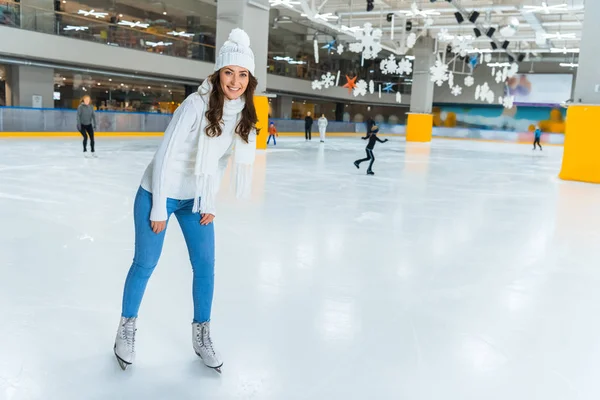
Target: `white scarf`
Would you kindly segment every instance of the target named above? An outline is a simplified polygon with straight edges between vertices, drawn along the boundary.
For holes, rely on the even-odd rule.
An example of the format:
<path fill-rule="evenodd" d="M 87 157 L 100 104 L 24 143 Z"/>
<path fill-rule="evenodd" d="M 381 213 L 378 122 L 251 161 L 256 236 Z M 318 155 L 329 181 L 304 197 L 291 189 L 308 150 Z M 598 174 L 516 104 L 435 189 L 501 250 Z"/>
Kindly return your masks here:
<path fill-rule="evenodd" d="M 208 124 L 205 114 L 209 106 L 209 99 L 212 86 L 207 78 L 198 89 L 198 93 L 204 102 L 205 106 L 201 113 L 200 117 L 198 146 L 195 165 L 196 185 L 196 191 L 194 201 L 193 212 L 199 212 L 206 209 L 214 209 L 214 204 L 220 183 L 219 160 L 223 154 L 219 149 L 229 148 L 228 143 L 223 143 L 229 139 L 229 135 L 222 135 L 218 137 L 210 137 L 206 135 L 206 128 Z M 252 176 L 252 167 L 255 158 L 256 144 L 256 133 L 254 129 L 249 135 L 247 144 L 235 131 L 233 135 L 234 157 L 235 166 L 234 171 L 235 177 L 232 181 L 236 186 L 236 197 L 247 197 L 250 192 Z M 241 119 L 241 112 L 245 106 L 245 98 L 242 96 L 235 100 L 225 100 L 223 110 L 223 120 L 236 119 L 234 126 L 234 130 Z"/>

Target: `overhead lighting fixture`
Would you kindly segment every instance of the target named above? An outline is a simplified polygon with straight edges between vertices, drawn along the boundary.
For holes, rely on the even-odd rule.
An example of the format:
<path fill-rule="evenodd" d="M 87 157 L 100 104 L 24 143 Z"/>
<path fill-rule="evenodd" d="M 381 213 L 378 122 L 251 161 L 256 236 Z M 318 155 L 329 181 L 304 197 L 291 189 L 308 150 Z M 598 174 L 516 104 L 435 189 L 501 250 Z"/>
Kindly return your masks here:
<path fill-rule="evenodd" d="M 338 20 L 340 17 L 331 13 L 327 13 L 323 14 L 316 13 L 312 18 L 313 19 L 319 19 L 323 21 L 327 22 L 331 20 Z M 304 17 L 308 17 L 310 18 L 308 14 L 302 13 L 301 16 Z"/>
<path fill-rule="evenodd" d="M 502 67 L 510 67 L 511 65 L 511 63 L 507 62 L 502 63 L 498 62 L 494 63 L 488 63 L 487 66 L 491 68 Z"/>
<path fill-rule="evenodd" d="M 491 45 L 492 50 L 497 50 L 498 48 L 497 44 L 494 42 L 490 42 L 490 47 Z"/>
<path fill-rule="evenodd" d="M 407 17 L 421 17 L 426 18 L 433 15 L 440 15 L 440 12 L 432 10 L 420 10 L 415 2 L 411 4 L 411 9 L 409 10 L 403 10 L 399 12 L 406 14 L 404 15 Z"/>
<path fill-rule="evenodd" d="M 565 11 L 568 7 L 569 6 L 565 3 L 554 5 L 549 6 L 546 1 L 542 1 L 541 5 L 539 6 L 531 6 L 527 5 L 523 6 L 523 10 L 526 12 L 530 12 L 535 13 L 539 12 L 543 13 L 548 14 L 553 11 Z"/>
<path fill-rule="evenodd" d="M 554 33 L 556 34 L 543 34 L 543 36 L 547 39 L 565 40 L 568 39 L 576 39 L 576 34 L 574 33 L 569 33 L 563 34 L 559 32 Z"/>
<path fill-rule="evenodd" d="M 89 29 L 88 27 L 80 26 L 74 26 L 68 25 L 63 28 L 64 31 L 84 31 Z"/>
<path fill-rule="evenodd" d="M 565 48 L 551 48 L 551 52 L 554 53 L 561 53 L 565 54 L 572 53 L 580 53 L 580 48 L 569 48 L 563 47 Z"/>
<path fill-rule="evenodd" d="M 505 50 L 509 47 L 510 43 L 509 41 L 504 41 L 502 45 L 502 48 Z"/>
<path fill-rule="evenodd" d="M 487 36 L 490 38 L 492 38 L 496 30 L 494 27 L 490 27 L 486 33 L 486 37 Z"/>
<path fill-rule="evenodd" d="M 455 12 L 454 14 L 455 18 L 459 24 L 463 23 L 464 22 L 464 18 L 460 12 Z"/>
<path fill-rule="evenodd" d="M 189 38 L 194 36 L 194 34 L 192 33 L 188 33 L 184 31 L 179 32 L 175 31 L 171 31 L 166 34 L 176 36 Z"/>
<path fill-rule="evenodd" d="M 289 63 L 289 64 L 298 65 L 306 64 L 306 62 L 304 61 L 297 61 L 294 59 L 288 56 L 286 57 L 276 56 L 272 58 L 274 59 L 272 60 L 279 61 L 285 61 Z"/>
<path fill-rule="evenodd" d="M 474 11 L 470 14 L 469 19 L 469 21 L 472 23 L 476 23 L 477 20 L 480 14 L 479 12 L 475 11 Z"/>
<path fill-rule="evenodd" d="M 562 67 L 574 68 L 578 68 L 579 66 L 579 64 L 577 63 L 560 63 L 559 65 Z"/>
<path fill-rule="evenodd" d="M 407 56 L 403 57 L 409 60 L 415 60 L 415 56 L 409 55 L 405 55 Z"/>
<path fill-rule="evenodd" d="M 288 0 L 269 0 L 269 3 L 271 7 L 283 6 L 294 9 L 294 5 L 299 5 L 302 3 L 298 1 Z"/>
<path fill-rule="evenodd" d="M 477 37 L 478 38 L 482 36 L 481 30 L 478 28 L 474 28 L 473 31 L 474 31 L 475 37 Z"/>
<path fill-rule="evenodd" d="M 367 5 L 366 10 L 367 12 L 371 12 L 374 8 L 374 0 L 367 0 Z"/>
<path fill-rule="evenodd" d="M 142 23 L 139 21 L 134 22 L 123 20 L 125 21 L 121 21 L 117 24 L 128 26 L 132 28 L 138 27 L 143 28 L 148 28 L 149 26 L 150 25 L 146 23 Z"/>
<path fill-rule="evenodd" d="M 144 43 L 148 46 L 154 47 L 165 46 L 170 46 L 174 43 L 170 42 L 162 42 L 164 41 L 156 42 L 147 41 Z"/>
<path fill-rule="evenodd" d="M 93 16 L 96 18 L 104 18 L 109 15 L 107 14 L 109 13 L 101 12 L 97 12 L 93 9 L 89 11 L 80 10 L 79 9 L 78 14 L 88 17 L 89 16 Z"/>
<path fill-rule="evenodd" d="M 363 28 L 359 26 L 347 27 L 349 26 L 342 25 L 341 28 L 341 30 L 345 32 L 349 32 L 356 33 L 363 30 Z"/>

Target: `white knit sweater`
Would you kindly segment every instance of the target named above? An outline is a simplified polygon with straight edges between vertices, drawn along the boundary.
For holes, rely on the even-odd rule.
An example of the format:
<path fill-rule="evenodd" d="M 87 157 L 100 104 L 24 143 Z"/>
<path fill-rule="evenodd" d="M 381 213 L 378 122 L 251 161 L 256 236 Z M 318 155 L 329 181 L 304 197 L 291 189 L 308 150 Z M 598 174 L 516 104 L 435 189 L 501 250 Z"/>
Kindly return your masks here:
<path fill-rule="evenodd" d="M 200 91 L 187 97 L 176 111 L 165 133 L 163 140 L 152 161 L 147 168 L 141 182 L 141 186 L 152 194 L 153 201 L 150 220 L 155 221 L 165 221 L 167 217 L 166 198 L 181 200 L 194 199 L 199 190 L 198 172 L 194 172 L 202 151 L 198 146 L 210 146 L 210 158 L 219 163 L 219 173 L 215 182 L 209 186 L 207 193 L 203 193 L 201 212 L 215 215 L 215 200 L 219 187 L 220 175 L 227 165 L 235 139 L 235 131 L 240 113 L 245 104 L 243 100 L 225 101 L 221 136 L 213 138 L 205 136 L 204 129 L 208 122 L 205 116 L 207 97 L 202 95 Z M 251 145 L 255 145 L 255 133 L 251 132 Z M 251 179 L 251 169 L 246 179 Z M 249 187 L 249 182 L 244 182 L 244 186 Z M 209 87 L 205 83 L 200 89 Z"/>

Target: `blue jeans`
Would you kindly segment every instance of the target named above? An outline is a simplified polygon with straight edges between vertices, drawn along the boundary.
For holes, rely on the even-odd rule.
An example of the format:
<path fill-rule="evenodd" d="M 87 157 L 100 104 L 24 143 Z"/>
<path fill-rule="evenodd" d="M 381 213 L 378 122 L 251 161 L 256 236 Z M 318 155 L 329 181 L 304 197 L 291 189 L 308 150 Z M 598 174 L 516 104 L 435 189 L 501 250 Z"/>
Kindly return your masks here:
<path fill-rule="evenodd" d="M 271 135 L 273 134 L 269 135 L 268 142 L 267 144 L 270 144 L 271 138 L 273 138 L 274 144 L 275 146 L 276 144 L 276 140 L 275 135 Z"/>
<path fill-rule="evenodd" d="M 193 278 L 192 293 L 194 305 L 194 322 L 204 322 L 210 320 L 214 287 L 215 242 L 213 223 L 204 226 L 200 224 L 200 214 L 192 212 L 193 200 L 178 200 L 167 198 L 167 208 L 168 220 L 173 212 L 176 216 L 183 233 L 186 242 L 193 271 Z M 159 260 L 163 245 L 166 229 L 157 235 L 152 231 L 149 218 L 152 205 L 152 194 L 140 187 L 135 198 L 134 209 L 135 237 L 135 255 L 125 283 L 122 307 L 122 316 L 128 318 L 137 316 L 147 283 Z"/>

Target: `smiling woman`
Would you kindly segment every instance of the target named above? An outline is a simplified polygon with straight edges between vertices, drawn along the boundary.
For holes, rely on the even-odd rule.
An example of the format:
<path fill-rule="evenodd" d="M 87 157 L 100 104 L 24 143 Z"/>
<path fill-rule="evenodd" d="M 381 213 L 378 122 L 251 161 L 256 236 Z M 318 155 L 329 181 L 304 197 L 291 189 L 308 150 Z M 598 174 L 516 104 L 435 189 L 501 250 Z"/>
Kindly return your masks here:
<path fill-rule="evenodd" d="M 138 312 L 147 283 L 159 259 L 169 217 L 175 213 L 187 244 L 193 271 L 193 294 L 194 312 L 192 330 L 193 349 L 206 365 L 219 371 L 223 363 L 214 349 L 210 333 L 210 322 L 214 283 L 215 238 L 214 231 L 215 205 L 221 171 L 225 167 L 232 148 L 235 155 L 235 170 L 239 196 L 244 196 L 249 191 L 256 146 L 256 128 L 257 118 L 253 96 L 258 82 L 253 75 L 255 63 L 247 34 L 240 29 L 234 29 L 220 50 L 213 74 L 206 79 L 197 92 L 187 97 L 175 113 L 164 135 L 164 139 L 144 175 L 134 203 L 135 243 L 135 255 L 125 283 L 121 316 L 114 347 L 114 352 L 121 367 L 125 369 L 134 362 L 135 352 L 134 347 Z"/>

